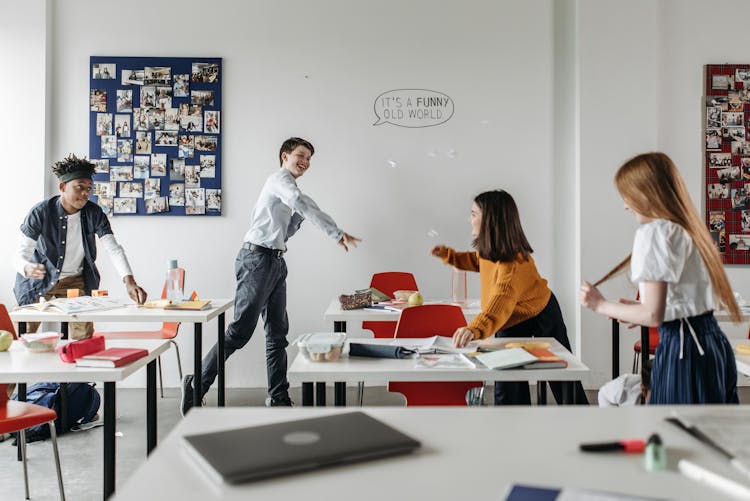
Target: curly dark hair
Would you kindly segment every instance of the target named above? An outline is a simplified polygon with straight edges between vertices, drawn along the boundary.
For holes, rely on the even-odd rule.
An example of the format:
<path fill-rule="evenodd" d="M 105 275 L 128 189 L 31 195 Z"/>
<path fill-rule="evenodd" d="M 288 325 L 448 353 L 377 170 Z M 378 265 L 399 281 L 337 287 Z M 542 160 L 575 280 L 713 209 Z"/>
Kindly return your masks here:
<path fill-rule="evenodd" d="M 80 159 L 71 153 L 67 157 L 60 161 L 56 162 L 52 165 L 52 172 L 59 178 L 68 173 L 83 171 L 89 178 L 93 175 L 95 168 L 94 164 L 84 157 Z"/>

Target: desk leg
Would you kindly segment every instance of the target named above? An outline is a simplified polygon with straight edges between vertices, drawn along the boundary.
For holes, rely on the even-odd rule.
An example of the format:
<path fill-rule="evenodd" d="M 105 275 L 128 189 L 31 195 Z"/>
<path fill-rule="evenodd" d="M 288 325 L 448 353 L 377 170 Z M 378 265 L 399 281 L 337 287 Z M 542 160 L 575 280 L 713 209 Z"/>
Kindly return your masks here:
<path fill-rule="evenodd" d="M 346 406 L 346 382 L 334 382 L 334 406 Z"/>
<path fill-rule="evenodd" d="M 334 332 L 346 332 L 346 321 L 334 321 Z"/>
<path fill-rule="evenodd" d="M 68 339 L 69 327 L 68 322 L 61 322 L 61 327 L 62 339 Z"/>
<path fill-rule="evenodd" d="M 302 405 L 307 407 L 309 406 L 313 406 L 314 395 L 313 382 L 302 382 Z"/>
<path fill-rule="evenodd" d="M 157 421 L 156 398 L 156 360 L 153 360 L 147 364 L 147 390 L 146 394 L 147 416 L 147 457 L 155 447 L 157 442 Z"/>
<path fill-rule="evenodd" d="M 17 391 L 18 401 L 25 402 L 27 398 L 26 393 L 27 386 L 26 383 L 18 383 L 17 387 Z M 17 460 L 22 462 L 22 450 L 20 440 L 17 440 Z M 24 324 L 24 331 L 25 329 L 25 323 L 21 322 L 19 324 Z"/>
<path fill-rule="evenodd" d="M 641 330 L 641 371 L 645 367 L 648 360 L 650 356 L 650 343 L 649 328 L 642 325 Z"/>
<path fill-rule="evenodd" d="M 103 472 L 104 486 L 104 500 L 106 500 L 115 492 L 115 438 L 116 418 L 115 413 L 116 409 L 115 400 L 115 382 L 104 382 L 104 427 L 103 434 L 104 468 Z"/>
<path fill-rule="evenodd" d="M 547 386 L 546 381 L 537 381 L 537 405 L 542 405 L 547 406 Z"/>
<path fill-rule="evenodd" d="M 314 384 L 316 385 L 315 394 L 315 406 L 326 406 L 326 382 L 318 382 Z"/>
<path fill-rule="evenodd" d="M 217 348 L 218 384 L 218 407 L 225 407 L 225 348 L 224 344 L 225 338 L 225 316 L 222 312 L 218 317 Z"/>
<path fill-rule="evenodd" d="M 202 403 L 202 390 L 201 385 L 202 363 L 202 323 L 196 322 L 194 325 L 194 367 L 193 388 L 194 392 L 193 405 L 196 407 L 201 407 Z"/>
<path fill-rule="evenodd" d="M 563 381 L 562 384 L 562 401 L 563 405 L 569 405 L 571 402 L 571 386 L 568 381 Z"/>
<path fill-rule="evenodd" d="M 616 319 L 612 319 L 612 379 L 616 379 L 619 375 L 620 340 L 619 323 Z"/>
<path fill-rule="evenodd" d="M 68 400 L 68 383 L 60 383 L 60 424 L 61 422 L 60 430 L 60 434 L 66 434 L 69 430 L 67 425 L 68 423 L 68 407 L 69 409 Z"/>

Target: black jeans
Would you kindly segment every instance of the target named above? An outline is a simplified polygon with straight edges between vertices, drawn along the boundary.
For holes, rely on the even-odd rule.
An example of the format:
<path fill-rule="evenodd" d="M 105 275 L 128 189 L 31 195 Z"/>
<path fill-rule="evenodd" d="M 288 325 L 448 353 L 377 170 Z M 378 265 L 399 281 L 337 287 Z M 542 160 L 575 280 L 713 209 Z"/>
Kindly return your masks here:
<path fill-rule="evenodd" d="M 495 334 L 496 338 L 509 337 L 553 337 L 563 345 L 566 349 L 570 350 L 570 345 L 559 305 L 554 294 L 552 294 L 546 306 L 538 315 L 507 329 L 502 330 Z M 530 405 L 530 394 L 528 382 L 495 382 L 495 405 Z M 575 382 L 575 404 L 588 405 L 587 397 L 580 382 Z M 549 382 L 553 394 L 557 403 L 562 403 L 562 382 Z"/>
<path fill-rule="evenodd" d="M 268 396 L 277 401 L 288 399 L 287 362 L 286 346 L 287 348 L 288 319 L 286 309 L 286 286 L 287 268 L 283 257 L 270 253 L 242 248 L 235 261 L 236 287 L 234 310 L 234 318 L 225 331 L 225 360 L 233 353 L 247 344 L 254 333 L 260 314 L 263 318 L 266 335 L 266 361 L 268 384 Z M 218 368 L 217 357 L 217 348 L 215 344 L 202 362 L 202 389 L 205 394 L 216 378 Z"/>

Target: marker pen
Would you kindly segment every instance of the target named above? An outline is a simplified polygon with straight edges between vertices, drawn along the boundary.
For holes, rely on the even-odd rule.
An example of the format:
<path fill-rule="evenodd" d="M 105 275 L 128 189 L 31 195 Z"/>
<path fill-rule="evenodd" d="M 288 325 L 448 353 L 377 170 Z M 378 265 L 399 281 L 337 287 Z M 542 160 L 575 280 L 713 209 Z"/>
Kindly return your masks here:
<path fill-rule="evenodd" d="M 638 439 L 627 439 L 618 441 L 610 442 L 588 443 L 580 444 L 580 450 L 587 452 L 614 452 L 637 453 L 642 453 L 644 450 L 646 445 L 645 441 Z"/>

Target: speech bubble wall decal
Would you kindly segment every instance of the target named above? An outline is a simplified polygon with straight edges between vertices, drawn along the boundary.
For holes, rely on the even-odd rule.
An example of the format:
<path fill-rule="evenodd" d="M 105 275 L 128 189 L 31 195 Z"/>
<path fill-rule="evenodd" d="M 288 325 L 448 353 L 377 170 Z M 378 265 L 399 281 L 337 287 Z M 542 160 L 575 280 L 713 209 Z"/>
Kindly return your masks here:
<path fill-rule="evenodd" d="M 378 119 L 373 125 L 380 125 L 388 123 L 401 127 L 414 128 L 437 126 L 449 120 L 454 115 L 454 104 L 453 99 L 441 92 L 423 89 L 397 89 L 382 93 L 374 101 L 374 111 Z"/>

